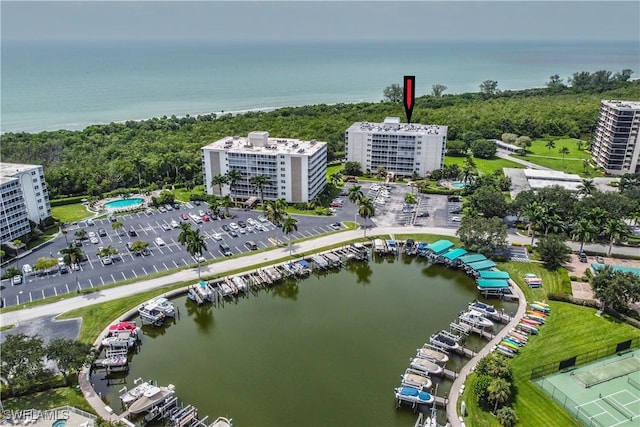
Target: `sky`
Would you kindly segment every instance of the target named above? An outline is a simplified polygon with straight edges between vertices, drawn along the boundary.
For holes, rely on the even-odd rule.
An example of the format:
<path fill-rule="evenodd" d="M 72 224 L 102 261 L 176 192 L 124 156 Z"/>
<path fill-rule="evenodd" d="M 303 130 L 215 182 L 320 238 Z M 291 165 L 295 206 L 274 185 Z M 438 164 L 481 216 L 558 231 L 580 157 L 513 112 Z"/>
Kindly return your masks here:
<path fill-rule="evenodd" d="M 222 42 L 287 41 L 413 41 L 560 40 L 638 40 L 640 36 L 640 2 L 634 0 L 612 1 L 393 1 L 213 1 L 21 1 L 1 0 L 1 40 L 210 40 Z"/>

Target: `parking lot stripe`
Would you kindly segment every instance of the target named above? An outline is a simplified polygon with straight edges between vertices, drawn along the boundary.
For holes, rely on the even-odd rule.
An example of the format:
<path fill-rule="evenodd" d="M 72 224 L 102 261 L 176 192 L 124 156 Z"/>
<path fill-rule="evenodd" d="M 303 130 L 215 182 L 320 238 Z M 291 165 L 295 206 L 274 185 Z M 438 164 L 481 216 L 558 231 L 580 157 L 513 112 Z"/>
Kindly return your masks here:
<path fill-rule="evenodd" d="M 148 274 L 145 268 L 143 266 L 142 269 L 144 273 L 144 275 L 148 275 Z"/>
<path fill-rule="evenodd" d="M 175 267 L 177 268 L 179 267 L 175 260 L 172 260 L 172 263 L 173 261 Z M 184 265 L 187 265 L 183 258 L 181 258 L 182 262 L 186 264 Z"/>
<path fill-rule="evenodd" d="M 5 298 L 2 298 L 2 306 L 4 307 L 6 306 L 6 302 Z"/>
<path fill-rule="evenodd" d="M 16 295 L 16 305 L 20 305 L 19 295 Z"/>
<path fill-rule="evenodd" d="M 168 270 L 169 269 L 163 261 L 163 265 L 165 268 L 165 270 Z"/>
<path fill-rule="evenodd" d="M 136 279 L 138 277 L 135 271 L 135 270 L 132 269 L 132 271 L 131 269 L 132 273 Z"/>
<path fill-rule="evenodd" d="M 154 264 L 153 266 L 157 274 L 159 272 L 156 265 Z"/>
<path fill-rule="evenodd" d="M 44 300 L 45 298 L 45 296 L 44 289 L 42 289 L 42 296 Z"/>
<path fill-rule="evenodd" d="M 68 294 L 70 291 L 68 285 L 69 284 L 65 284 L 65 286 Z M 57 295 L 57 290 L 56 292 L 56 297 Z"/>
<path fill-rule="evenodd" d="M 113 274 L 111 274 L 112 280 L 114 284 L 116 281 L 115 276 L 114 278 Z"/>
<path fill-rule="evenodd" d="M 105 284 L 104 279 L 101 275 L 100 279 L 102 283 L 103 286 Z M 93 285 L 92 286 L 93 288 Z"/>
<path fill-rule="evenodd" d="M 33 298 L 31 292 L 29 292 L 29 296 L 30 302 L 33 302 Z"/>

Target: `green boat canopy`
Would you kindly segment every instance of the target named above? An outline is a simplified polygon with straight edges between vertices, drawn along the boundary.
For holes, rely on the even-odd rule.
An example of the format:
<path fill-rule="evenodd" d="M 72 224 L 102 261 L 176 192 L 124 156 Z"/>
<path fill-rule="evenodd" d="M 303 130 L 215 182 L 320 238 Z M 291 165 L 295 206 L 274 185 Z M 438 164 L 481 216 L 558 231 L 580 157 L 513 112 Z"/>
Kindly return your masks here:
<path fill-rule="evenodd" d="M 466 254 L 467 252 L 465 249 L 461 248 L 457 248 L 448 252 L 443 255 L 444 258 L 452 261 Z"/>
<path fill-rule="evenodd" d="M 479 288 L 484 289 L 495 289 L 508 288 L 509 286 L 507 280 L 485 279 L 478 279 L 477 282 Z"/>
<path fill-rule="evenodd" d="M 471 268 L 476 271 L 487 270 L 491 268 L 496 267 L 496 263 L 490 260 L 486 260 L 467 264 L 468 267 Z"/>
<path fill-rule="evenodd" d="M 509 273 L 501 271 L 496 271 L 490 270 L 492 271 L 481 271 L 480 274 L 480 278 L 485 279 L 503 279 L 507 280 L 511 279 Z"/>
<path fill-rule="evenodd" d="M 433 252 L 438 255 L 443 253 L 450 249 L 455 244 L 450 241 L 446 240 L 440 240 L 428 245 L 427 248 Z"/>
<path fill-rule="evenodd" d="M 475 262 L 482 261 L 487 259 L 484 255 L 480 254 L 468 254 L 457 259 L 465 264 L 469 264 Z"/>

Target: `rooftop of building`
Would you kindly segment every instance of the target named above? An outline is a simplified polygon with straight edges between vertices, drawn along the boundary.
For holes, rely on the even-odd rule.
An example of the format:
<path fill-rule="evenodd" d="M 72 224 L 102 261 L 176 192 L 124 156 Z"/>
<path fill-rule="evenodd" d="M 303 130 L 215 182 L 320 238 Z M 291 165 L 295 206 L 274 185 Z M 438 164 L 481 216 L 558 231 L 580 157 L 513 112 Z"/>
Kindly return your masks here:
<path fill-rule="evenodd" d="M 205 146 L 202 149 L 208 149 L 230 151 L 240 153 L 265 154 L 275 155 L 276 154 L 295 154 L 312 155 L 319 151 L 322 147 L 326 146 L 326 142 L 311 140 L 309 141 L 291 138 L 270 138 L 268 132 L 252 132 L 246 137 L 236 136 L 226 137 Z"/>
<path fill-rule="evenodd" d="M 636 101 L 614 100 L 603 100 L 602 102 L 606 105 L 610 107 L 619 109 L 636 110 L 640 110 L 640 101 Z"/>
<path fill-rule="evenodd" d="M 42 167 L 40 165 L 22 164 L 12 163 L 8 163 L 0 162 L 0 177 L 8 177 Z"/>
<path fill-rule="evenodd" d="M 582 179 L 579 175 L 575 174 L 568 174 L 560 171 L 550 170 L 524 169 L 523 172 L 524 176 L 529 180 L 535 179 L 539 180 L 554 181 L 558 181 L 573 182 L 582 183 Z"/>
<path fill-rule="evenodd" d="M 418 135 L 418 134 L 429 135 L 446 135 L 447 131 L 447 126 L 435 125 L 428 125 L 416 123 L 402 123 L 398 117 L 387 117 L 382 123 L 360 122 L 356 122 L 350 126 L 349 130 L 359 130 L 364 132 L 397 134 L 402 133 Z"/>

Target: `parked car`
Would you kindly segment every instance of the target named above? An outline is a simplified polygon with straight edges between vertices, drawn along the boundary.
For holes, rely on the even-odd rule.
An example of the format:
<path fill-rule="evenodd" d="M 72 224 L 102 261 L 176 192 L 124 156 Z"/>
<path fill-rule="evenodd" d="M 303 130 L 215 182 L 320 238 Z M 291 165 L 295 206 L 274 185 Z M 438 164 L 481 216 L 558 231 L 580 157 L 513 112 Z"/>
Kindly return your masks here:
<path fill-rule="evenodd" d="M 166 207 L 161 206 L 158 208 L 159 212 L 164 213 L 165 213 L 168 211 L 164 208 Z"/>
<path fill-rule="evenodd" d="M 142 255 L 145 256 L 151 255 L 151 252 L 149 248 L 147 247 L 148 248 L 144 248 L 141 252 Z"/>
<path fill-rule="evenodd" d="M 266 216 L 262 215 L 258 217 L 258 221 L 262 222 L 263 223 L 268 222 L 268 220 Z"/>
<path fill-rule="evenodd" d="M 339 202 L 334 201 L 330 203 L 330 207 L 335 208 L 339 208 L 343 206 L 343 204 Z"/>
<path fill-rule="evenodd" d="M 23 274 L 27 275 L 32 273 L 33 272 L 33 268 L 28 264 L 24 264 L 22 267 L 22 270 Z"/>
<path fill-rule="evenodd" d="M 77 247 L 82 247 L 83 245 L 82 239 L 75 239 L 74 241 L 74 245 Z"/>
<path fill-rule="evenodd" d="M 163 223 L 161 226 L 163 230 L 168 231 L 170 231 L 172 228 L 173 227 L 169 224 Z"/>
<path fill-rule="evenodd" d="M 173 207 L 169 204 L 165 204 L 164 207 L 167 211 L 172 211 L 173 209 Z"/>
<path fill-rule="evenodd" d="M 237 225 L 242 228 L 246 228 L 246 223 L 244 221 L 240 220 L 241 221 L 238 221 Z"/>
<path fill-rule="evenodd" d="M 245 244 L 246 247 L 251 250 L 257 250 L 258 248 L 257 244 L 253 241 L 247 241 Z"/>
<path fill-rule="evenodd" d="M 238 230 L 239 228 L 238 224 L 234 223 L 236 222 L 232 222 L 229 224 L 229 228 L 233 230 Z"/>
<path fill-rule="evenodd" d="M 233 255 L 229 246 L 225 243 L 220 243 L 219 248 L 220 252 L 225 256 L 229 256 Z"/>
<path fill-rule="evenodd" d="M 212 236 L 213 239 L 217 241 L 223 240 L 222 239 L 222 235 L 219 233 L 214 233 Z"/>
<path fill-rule="evenodd" d="M 131 237 L 133 237 L 137 236 L 137 232 L 136 231 L 133 227 L 134 226 L 130 227 L 128 231 L 128 235 Z"/>
<path fill-rule="evenodd" d="M 23 279 L 22 275 L 14 275 L 12 279 L 12 284 L 15 285 L 19 285 L 23 283 Z"/>
<path fill-rule="evenodd" d="M 197 262 L 201 263 L 206 262 L 206 259 L 200 254 L 195 254 L 197 255 L 193 256 L 194 260 Z"/>
<path fill-rule="evenodd" d="M 342 227 L 341 223 L 334 223 L 330 225 L 331 228 L 335 230 L 339 230 L 343 228 Z"/>
<path fill-rule="evenodd" d="M 86 219 L 86 224 L 89 226 L 94 226 L 95 224 L 94 220 L 90 219 L 88 219 L 87 221 Z"/>
<path fill-rule="evenodd" d="M 238 233 L 234 230 L 229 230 L 228 234 L 232 237 L 238 237 Z"/>
<path fill-rule="evenodd" d="M 595 256 L 595 261 L 600 264 L 604 264 L 604 259 L 600 256 Z"/>
<path fill-rule="evenodd" d="M 105 229 L 104 228 L 100 228 L 99 230 L 98 228 L 98 235 L 101 237 L 106 237 L 107 235 L 107 233 Z"/>
<path fill-rule="evenodd" d="M 579 260 L 584 263 L 588 262 L 588 258 L 585 252 L 580 252 L 578 256 L 579 256 Z"/>
<path fill-rule="evenodd" d="M 103 265 L 109 265 L 113 263 L 111 256 L 101 257 L 101 261 Z"/>
<path fill-rule="evenodd" d="M 95 236 L 90 238 L 90 242 L 93 244 L 97 244 L 99 243 L 99 239 Z"/>
<path fill-rule="evenodd" d="M 189 216 L 186 213 L 182 213 L 180 216 L 181 219 L 185 221 L 189 220 Z"/>
<path fill-rule="evenodd" d="M 112 223 L 117 221 L 117 218 L 113 215 L 109 215 L 108 218 L 111 223 L 112 221 Z"/>
<path fill-rule="evenodd" d="M 128 250 L 132 250 L 133 244 L 132 242 L 126 242 L 126 244 L 125 245 Z"/>
<path fill-rule="evenodd" d="M 181 225 L 175 220 L 172 220 L 170 224 L 172 228 L 177 228 Z"/>
<path fill-rule="evenodd" d="M 202 220 L 205 222 L 209 222 L 211 220 L 210 216 L 205 214 L 205 215 L 202 216 Z"/>
<path fill-rule="evenodd" d="M 154 239 L 154 241 L 157 246 L 164 246 L 165 244 L 164 240 L 162 238 L 158 237 Z"/>
<path fill-rule="evenodd" d="M 180 207 L 181 206 L 177 203 L 173 203 L 172 205 L 173 209 L 178 210 Z"/>
<path fill-rule="evenodd" d="M 229 225 L 225 224 L 223 225 L 222 226 L 222 230 L 228 233 L 230 230 L 230 229 Z"/>
<path fill-rule="evenodd" d="M 456 216 L 455 216 L 451 218 L 451 221 L 454 222 L 460 222 L 460 217 Z"/>

